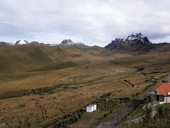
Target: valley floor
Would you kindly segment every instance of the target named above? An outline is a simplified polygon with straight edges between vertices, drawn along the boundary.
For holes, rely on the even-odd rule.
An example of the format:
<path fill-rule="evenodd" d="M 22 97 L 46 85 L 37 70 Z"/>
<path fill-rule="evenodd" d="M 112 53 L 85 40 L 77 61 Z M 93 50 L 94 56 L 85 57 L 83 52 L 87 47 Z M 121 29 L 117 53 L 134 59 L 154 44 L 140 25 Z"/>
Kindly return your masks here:
<path fill-rule="evenodd" d="M 94 60 L 95 56 L 90 57 L 86 56 L 79 59 L 69 59 L 68 61 L 53 63 L 42 65 L 33 69 L 11 72 L 4 72 L 0 73 L 0 126 L 11 127 L 15 128 L 18 125 L 29 125 L 34 128 L 39 127 L 55 127 L 88 128 L 93 127 L 105 118 L 110 118 L 110 115 L 122 110 L 127 107 L 130 103 L 142 94 L 146 90 L 150 87 L 155 85 L 158 80 L 168 75 L 170 71 L 170 53 L 158 53 L 160 54 L 151 53 L 140 55 L 129 54 L 127 55 L 123 53 L 115 54 L 114 53 L 109 56 L 101 56 Z M 97 111 L 93 113 L 85 113 L 84 108 L 91 103 L 97 103 L 98 107 Z M 160 58 L 161 55 L 165 56 Z"/>

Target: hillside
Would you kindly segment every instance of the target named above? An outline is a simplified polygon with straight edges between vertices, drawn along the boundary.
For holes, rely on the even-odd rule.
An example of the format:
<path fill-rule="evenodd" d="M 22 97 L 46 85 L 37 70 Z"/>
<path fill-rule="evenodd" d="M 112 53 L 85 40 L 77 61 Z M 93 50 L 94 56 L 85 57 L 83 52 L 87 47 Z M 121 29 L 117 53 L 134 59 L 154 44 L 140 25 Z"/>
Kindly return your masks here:
<path fill-rule="evenodd" d="M 137 110 L 135 110 L 133 114 L 135 113 L 137 114 L 139 113 L 140 115 L 142 110 L 144 112 L 141 114 L 145 114 L 145 116 L 143 120 L 144 121 L 140 121 L 136 123 L 134 122 L 128 123 L 124 122 L 124 124 L 120 124 L 122 125 L 118 126 L 118 128 L 125 128 L 123 127 L 130 128 L 142 128 L 147 127 L 147 128 L 151 127 L 158 128 L 166 128 L 170 126 L 170 121 L 169 123 L 170 118 L 170 114 L 169 116 L 170 110 L 170 104 L 165 104 L 161 105 L 157 105 L 154 109 L 155 109 L 155 116 L 153 117 L 151 116 L 152 110 L 153 109 L 149 108 L 148 109 L 144 111 L 141 107 Z"/>
<path fill-rule="evenodd" d="M 51 63 L 55 63 L 57 64 L 61 62 L 72 61 L 76 60 L 77 59 L 84 59 L 91 58 L 88 56 L 96 56 L 100 54 L 102 56 L 104 56 L 109 53 L 106 52 L 105 54 L 105 50 L 101 48 L 90 47 L 83 45 L 85 46 L 69 46 L 71 47 L 63 46 L 51 46 L 39 44 L 35 45 L 31 44 L 23 45 L 7 45 L 9 44 L 4 45 L 0 44 L 0 72 L 6 72 L 21 71 L 25 71 L 40 67 Z"/>
<path fill-rule="evenodd" d="M 14 128 L 21 124 L 24 125 L 29 124 L 32 128 L 43 127 L 64 127 L 69 126 L 73 128 L 81 127 L 79 128 L 92 127 L 106 117 L 123 109 L 139 95 L 149 88 L 154 86 L 160 80 L 167 76 L 170 71 L 170 50 L 164 51 L 163 46 L 161 50 L 158 43 L 156 50 L 151 51 L 144 54 L 138 54 L 138 52 L 117 52 L 96 46 L 90 47 L 85 45 L 65 43 L 62 45 L 51 46 L 43 44 L 29 44 L 18 45 L 0 44 L 0 105 L 1 103 L 0 112 L 0 126 L 6 126 Z M 84 111 L 86 105 L 92 103 L 98 103 L 98 109 L 94 114 L 89 114 Z M 89 117 L 94 117 L 91 121 Z M 165 43 L 164 47 L 167 48 Z"/>

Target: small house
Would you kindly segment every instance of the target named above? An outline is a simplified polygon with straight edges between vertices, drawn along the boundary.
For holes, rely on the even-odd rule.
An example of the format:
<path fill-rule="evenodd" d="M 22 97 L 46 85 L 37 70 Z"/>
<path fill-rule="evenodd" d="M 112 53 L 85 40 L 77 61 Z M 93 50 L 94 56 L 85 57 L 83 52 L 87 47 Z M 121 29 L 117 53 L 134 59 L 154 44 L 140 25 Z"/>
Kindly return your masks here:
<path fill-rule="evenodd" d="M 96 110 L 97 110 L 97 105 L 95 104 L 91 104 L 86 107 L 86 112 L 92 112 Z"/>
<path fill-rule="evenodd" d="M 152 101 L 156 101 L 160 103 L 158 104 L 170 103 L 170 83 L 166 82 L 162 82 L 158 88 L 157 88 L 152 92 L 151 93 L 151 97 Z"/>

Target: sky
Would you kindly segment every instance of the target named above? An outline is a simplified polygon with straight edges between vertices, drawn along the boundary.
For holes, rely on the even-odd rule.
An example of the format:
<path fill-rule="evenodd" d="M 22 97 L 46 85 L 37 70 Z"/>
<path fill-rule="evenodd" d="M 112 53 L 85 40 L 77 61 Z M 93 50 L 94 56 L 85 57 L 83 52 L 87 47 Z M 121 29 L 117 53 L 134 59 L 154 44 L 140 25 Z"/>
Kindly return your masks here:
<path fill-rule="evenodd" d="M 141 32 L 148 37 L 151 41 L 155 43 L 160 42 L 170 42 L 170 0 L 0 0 L 0 41 L 4 41 L 13 42 L 20 39 L 20 40 L 37 41 L 47 43 L 57 44 L 66 39 L 71 39 L 76 42 L 81 42 L 91 46 L 93 45 L 104 46 L 111 42 L 115 38 L 125 38 L 133 32 Z"/>

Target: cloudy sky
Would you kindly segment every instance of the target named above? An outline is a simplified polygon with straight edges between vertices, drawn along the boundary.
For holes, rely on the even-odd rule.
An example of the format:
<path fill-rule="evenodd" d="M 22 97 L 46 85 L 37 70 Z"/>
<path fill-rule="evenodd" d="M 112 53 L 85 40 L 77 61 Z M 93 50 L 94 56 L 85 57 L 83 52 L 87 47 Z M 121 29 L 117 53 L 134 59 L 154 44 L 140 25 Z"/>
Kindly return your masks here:
<path fill-rule="evenodd" d="M 29 41 L 36 40 L 41 42 L 54 43 L 60 43 L 64 39 L 71 39 L 75 41 L 79 41 L 85 43 L 89 45 L 95 45 L 104 46 L 109 43 L 116 37 L 127 37 L 130 33 L 135 32 L 141 32 L 145 35 L 149 37 L 152 42 L 170 42 L 170 0 L 0 0 L 0 41 L 15 41 L 19 39 L 25 39 Z"/>

